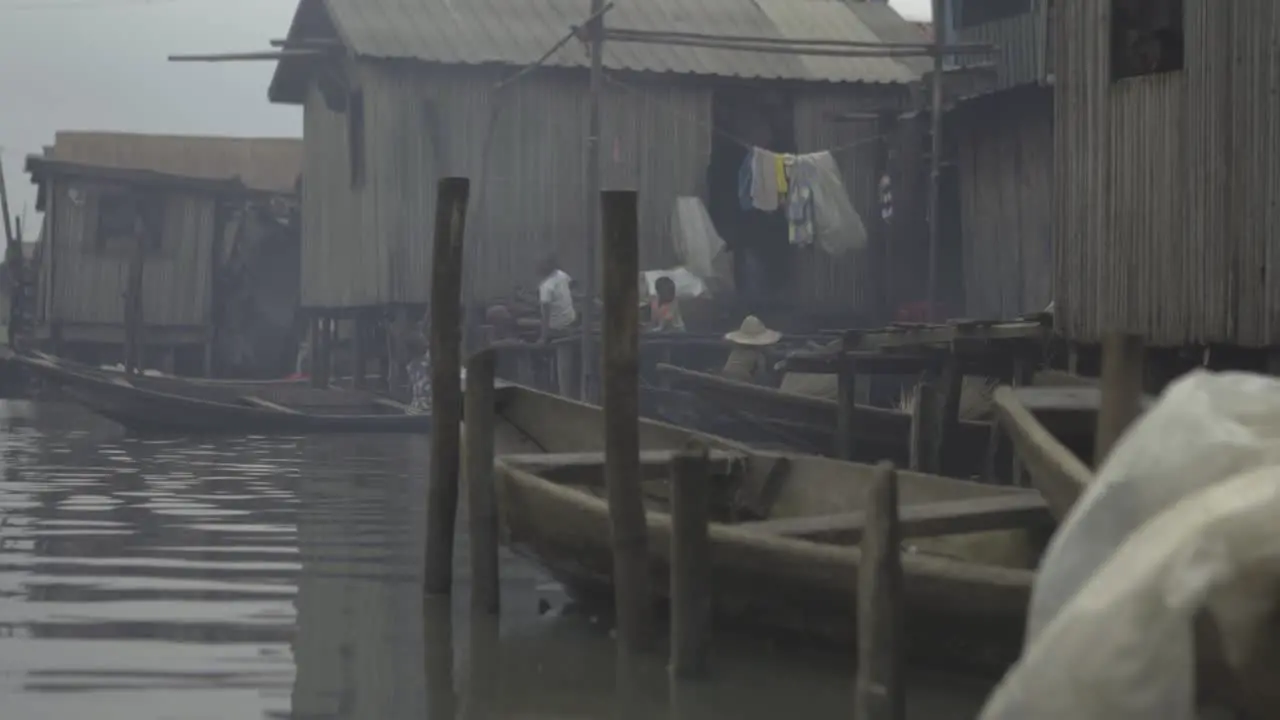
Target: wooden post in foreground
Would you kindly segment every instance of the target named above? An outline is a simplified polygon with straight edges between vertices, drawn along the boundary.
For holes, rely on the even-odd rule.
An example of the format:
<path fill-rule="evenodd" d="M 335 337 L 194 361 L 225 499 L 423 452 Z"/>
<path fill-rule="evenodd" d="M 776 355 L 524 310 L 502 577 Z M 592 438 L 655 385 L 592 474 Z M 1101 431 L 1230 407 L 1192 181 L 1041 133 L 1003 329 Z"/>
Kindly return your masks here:
<path fill-rule="evenodd" d="M 647 527 L 640 486 L 638 409 L 638 251 L 637 194 L 632 191 L 602 191 L 604 308 L 602 366 L 605 425 L 605 472 L 612 541 L 618 652 L 624 656 L 643 648 L 653 637 L 653 600 L 649 571 Z"/>
<path fill-rule="evenodd" d="M 888 463 L 880 463 L 875 470 L 872 485 L 867 494 L 866 525 L 861 542 L 861 561 L 858 569 L 857 620 L 858 665 L 855 685 L 854 720 L 902 720 L 905 716 L 905 692 L 903 682 L 903 582 L 901 562 L 897 477 L 894 467 Z"/>
<path fill-rule="evenodd" d="M 938 420 L 944 400 L 940 391 L 937 378 L 933 373 L 922 373 L 916 387 L 912 411 L 909 441 L 909 468 L 914 471 L 929 473 L 937 473 L 938 449 Z"/>
<path fill-rule="evenodd" d="M 1103 338 L 1100 406 L 1097 421 L 1094 458 L 1095 468 L 1100 467 L 1114 445 L 1129 425 L 1141 412 L 1140 405 L 1143 393 L 1143 368 L 1145 349 L 1142 336 L 1115 332 L 1108 334 Z"/>
<path fill-rule="evenodd" d="M 855 452 L 855 443 L 856 376 L 850 363 L 847 353 L 855 348 L 855 343 L 852 337 L 844 336 L 841 342 L 840 362 L 837 371 L 838 403 L 836 457 L 845 460 L 852 460 Z"/>
<path fill-rule="evenodd" d="M 493 349 L 484 349 L 473 355 L 467 365 L 464 420 L 466 459 L 465 464 L 468 488 L 471 571 L 472 575 L 472 607 L 474 611 L 498 614 L 500 605 L 498 554 L 498 519 L 493 478 L 495 411 L 495 380 L 496 354 Z"/>
<path fill-rule="evenodd" d="M 432 426 L 430 471 L 428 496 L 424 590 L 429 595 L 445 595 L 451 591 L 453 546 L 457 512 L 461 414 L 460 305 L 465 219 L 469 190 L 469 179 L 450 176 L 439 181 L 436 203 L 431 295 Z"/>
<path fill-rule="evenodd" d="M 675 679 L 691 679 L 704 677 L 708 673 L 709 627 L 711 614 L 710 545 L 708 529 L 710 506 L 710 467 L 708 449 L 705 444 L 694 441 L 672 459 L 671 513 L 672 532 L 670 570 L 671 634 L 669 671 Z"/>

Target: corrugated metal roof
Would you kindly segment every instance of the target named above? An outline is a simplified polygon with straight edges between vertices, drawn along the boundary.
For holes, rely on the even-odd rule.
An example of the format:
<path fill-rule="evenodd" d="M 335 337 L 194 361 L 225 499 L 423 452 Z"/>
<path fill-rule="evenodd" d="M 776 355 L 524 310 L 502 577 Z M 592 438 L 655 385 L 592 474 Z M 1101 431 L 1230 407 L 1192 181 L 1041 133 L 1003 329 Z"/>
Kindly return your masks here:
<path fill-rule="evenodd" d="M 589 15 L 589 0 L 327 0 L 325 4 L 342 39 L 355 54 L 377 58 L 410 59 L 449 64 L 529 65 Z M 917 29 L 885 5 L 847 0 L 617 0 L 605 19 L 608 26 L 621 29 L 658 30 L 772 38 L 902 42 L 907 38 L 920 39 Z M 919 63 L 898 58 L 841 58 L 754 53 L 734 50 L 640 44 L 608 41 L 604 52 L 606 69 L 800 81 L 903 83 L 920 78 Z M 583 44 L 573 41 L 544 64 L 555 67 L 586 67 L 588 58 Z"/>
<path fill-rule="evenodd" d="M 64 131 L 56 133 L 54 147 L 46 155 L 58 161 L 119 169 L 142 170 L 207 180 L 227 180 L 238 178 L 249 189 L 285 193 L 292 192 L 302 168 L 302 140 L 289 138 L 258 138 L 137 134 L 132 133 Z"/>

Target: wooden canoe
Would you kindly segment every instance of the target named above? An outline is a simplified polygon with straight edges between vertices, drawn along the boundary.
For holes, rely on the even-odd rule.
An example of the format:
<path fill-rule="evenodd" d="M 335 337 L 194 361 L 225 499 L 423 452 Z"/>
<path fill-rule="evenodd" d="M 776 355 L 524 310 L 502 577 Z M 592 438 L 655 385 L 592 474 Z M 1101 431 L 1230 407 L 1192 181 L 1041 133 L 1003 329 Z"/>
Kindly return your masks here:
<path fill-rule="evenodd" d="M 655 588 L 665 595 L 671 527 L 665 505 L 666 464 L 672 451 L 696 436 L 711 444 L 720 473 L 715 490 L 717 517 L 711 528 L 716 614 L 732 622 L 835 642 L 850 642 L 854 631 L 860 513 L 872 467 L 823 457 L 756 451 L 739 444 L 654 421 L 640 421 L 640 440 Z M 954 655 L 973 663 L 1003 665 L 1017 656 L 1036 561 L 1053 521 L 1037 492 L 902 472 L 900 494 L 907 534 L 928 535 L 904 541 L 904 567 L 913 645 L 925 655 Z M 513 549 L 536 559 L 580 598 L 610 601 L 612 572 L 607 504 L 603 492 L 603 424 L 599 408 L 522 387 L 506 387 L 498 392 L 495 469 L 504 528 Z M 939 524 L 964 531 L 939 537 Z"/>
<path fill-rule="evenodd" d="M 817 454 L 831 454 L 835 447 L 839 403 L 831 399 L 801 395 L 668 365 L 659 365 L 656 370 L 673 391 L 688 393 L 690 402 L 681 404 L 693 415 L 688 425 L 699 430 L 721 434 L 746 443 L 780 445 L 788 449 Z M 887 459 L 901 465 L 907 465 L 912 420 L 910 413 L 894 409 L 857 405 L 854 412 L 854 425 L 857 436 L 854 444 L 855 460 L 872 462 Z M 950 473 L 959 476 L 978 476 L 985 471 L 987 445 L 991 426 L 987 422 L 961 421 Z"/>
<path fill-rule="evenodd" d="M 1085 488 L 1092 480 L 1094 471 L 1088 458 L 1092 458 L 1097 416 L 1101 401 L 1101 389 L 1085 381 L 1067 384 L 1060 375 L 1058 386 L 1000 387 L 992 395 L 999 424 L 1012 441 L 1015 454 L 1035 487 L 1045 496 L 1051 510 L 1059 520 L 1064 519 Z M 1143 397 L 1143 406 L 1150 406 L 1154 398 Z"/>
<path fill-rule="evenodd" d="M 1083 460 L 1048 429 L 1026 404 L 1033 391 L 1056 390 L 1047 388 L 1016 388 L 1002 386 L 993 393 L 993 402 L 999 423 L 1012 442 L 1014 452 L 1034 487 L 1042 493 L 1056 518 L 1064 519 L 1087 485 L 1092 481 L 1093 471 Z"/>
<path fill-rule="evenodd" d="M 44 355 L 10 354 L 7 359 L 62 387 L 69 396 L 92 411 L 114 421 L 133 432 L 147 434 L 274 434 L 426 432 L 432 423 L 429 415 L 411 413 L 406 406 L 370 393 L 309 387 L 295 382 L 190 381 L 170 376 L 127 375 L 111 371 L 97 371 Z"/>

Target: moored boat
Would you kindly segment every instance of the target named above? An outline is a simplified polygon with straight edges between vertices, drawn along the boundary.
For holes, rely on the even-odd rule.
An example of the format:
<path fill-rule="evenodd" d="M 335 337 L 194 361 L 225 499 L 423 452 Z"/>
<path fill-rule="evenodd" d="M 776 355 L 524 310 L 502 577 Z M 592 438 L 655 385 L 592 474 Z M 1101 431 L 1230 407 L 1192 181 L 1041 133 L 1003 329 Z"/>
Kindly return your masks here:
<path fill-rule="evenodd" d="M 430 429 L 431 416 L 412 413 L 407 406 L 368 392 L 315 388 L 291 381 L 198 381 L 169 376 L 135 375 L 96 370 L 45 355 L 11 353 L 6 359 L 57 385 L 73 399 L 94 412 L 116 422 L 133 432 L 147 434 L 274 434 L 424 432 Z"/>
<path fill-rule="evenodd" d="M 716 515 L 710 528 L 713 564 L 713 605 L 717 616 L 731 622 L 827 641 L 848 642 L 853 634 L 862 509 L 872 467 L 821 457 L 752 450 L 740 444 L 654 421 L 640 421 L 640 444 L 654 585 L 659 595 L 665 595 L 670 545 L 666 471 L 671 452 L 697 437 L 713 449 Z M 916 654 L 1001 666 L 1016 657 L 1036 561 L 1052 520 L 1037 492 L 903 472 L 899 476 L 905 542 L 903 560 L 912 646 Z M 507 387 L 498 393 L 496 478 L 504 527 L 511 547 L 535 558 L 580 598 L 609 601 L 613 582 L 608 510 L 603 488 L 603 422 L 599 408 L 521 387 Z"/>
<path fill-rule="evenodd" d="M 673 391 L 686 394 L 689 401 L 678 410 L 691 416 L 687 423 L 699 430 L 719 433 L 753 445 L 767 443 L 813 454 L 833 454 L 838 423 L 838 402 L 833 399 L 804 395 L 780 389 L 746 383 L 670 365 L 658 365 L 657 372 Z M 908 461 L 912 414 L 898 409 L 856 404 L 854 411 L 854 459 L 868 461 L 886 459 L 905 465 Z M 959 424 L 952 467 L 947 472 L 958 476 L 981 475 L 986 469 L 986 451 L 991 424 L 963 419 Z"/>

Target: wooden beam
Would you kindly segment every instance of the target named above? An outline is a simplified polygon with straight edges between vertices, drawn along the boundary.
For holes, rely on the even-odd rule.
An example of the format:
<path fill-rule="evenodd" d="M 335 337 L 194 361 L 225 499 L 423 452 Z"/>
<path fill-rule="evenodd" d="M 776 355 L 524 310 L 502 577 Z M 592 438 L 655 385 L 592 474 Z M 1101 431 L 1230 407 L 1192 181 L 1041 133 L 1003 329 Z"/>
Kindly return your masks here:
<path fill-rule="evenodd" d="M 293 58 L 319 58 L 333 54 L 324 50 L 304 49 L 286 49 L 274 51 L 211 54 L 181 54 L 168 56 L 168 62 L 224 62 L 247 61 L 277 61 Z"/>
<path fill-rule="evenodd" d="M 924 372 L 935 372 L 940 369 L 942 360 L 932 355 L 887 354 L 878 352 L 858 351 L 841 352 L 837 351 L 800 351 L 787 356 L 781 363 L 785 371 L 820 374 L 837 374 L 843 368 L 855 375 L 906 375 Z"/>
<path fill-rule="evenodd" d="M 652 581 L 649 560 L 647 524 L 638 471 L 639 445 L 639 408 L 638 287 L 639 265 L 637 193 L 630 191 L 601 191 L 603 289 L 604 297 L 602 368 L 604 394 L 605 468 L 613 560 L 614 589 L 617 620 L 617 648 L 620 657 L 632 657 L 652 642 L 655 628 Z M 597 30 L 593 65 L 598 65 L 601 32 Z M 588 278 L 595 271 L 594 263 L 588 263 Z M 588 247 L 594 247 L 595 238 L 591 238 Z"/>
<path fill-rule="evenodd" d="M 856 617 L 857 621 L 857 670 L 854 686 L 854 716 L 856 720 L 903 720 L 905 715 L 904 660 L 904 583 L 901 553 L 901 527 L 897 473 L 890 463 L 881 463 L 877 468 L 871 485 L 866 494 L 869 515 L 865 533 L 860 542 L 861 557 L 857 569 Z"/>
<path fill-rule="evenodd" d="M 605 453 L 588 451 L 571 453 L 540 453 L 503 455 L 497 458 L 501 462 L 538 474 L 549 470 L 582 467 L 603 468 L 606 461 Z M 732 472 L 735 464 L 745 461 L 745 456 L 740 453 L 718 450 L 711 450 L 708 455 L 708 466 L 712 475 L 722 475 Z M 678 454 L 678 450 L 647 450 L 639 452 L 639 464 L 643 466 L 654 466 L 667 467 Z"/>
<path fill-rule="evenodd" d="M 459 489 L 462 408 L 461 367 L 461 285 L 464 258 L 463 247 L 470 181 L 462 177 L 445 177 L 438 182 L 435 206 L 431 284 L 431 325 L 430 332 L 433 426 L 431 430 L 431 452 L 427 499 L 427 527 L 424 588 L 427 595 L 449 595 L 452 587 L 454 545 Z"/>
<path fill-rule="evenodd" d="M 301 414 L 298 410 L 263 399 L 255 396 L 246 395 L 240 396 L 240 400 L 250 405 L 263 409 L 286 414 Z"/>
<path fill-rule="evenodd" d="M 1026 528 L 1038 525 L 1052 525 L 1055 521 L 1044 500 L 1038 493 L 1028 491 L 969 499 L 908 505 L 899 508 L 901 534 L 904 539 Z M 845 513 L 740 523 L 736 528 L 767 534 L 837 544 L 852 544 L 860 541 L 869 519 L 864 510 Z"/>
<path fill-rule="evenodd" d="M 711 503 L 709 453 L 705 444 L 695 441 L 672 459 L 670 584 L 670 675 L 676 679 L 701 678 L 707 676 L 708 666 L 712 595 L 711 578 L 712 574 L 711 553 L 708 528 Z"/>
<path fill-rule="evenodd" d="M 1101 467 L 1112 448 L 1127 428 L 1141 413 L 1145 348 L 1142 337 L 1134 334 L 1112 333 L 1104 338 L 1102 357 L 1101 394 L 1094 449 L 1094 468 Z"/>

